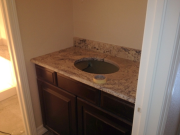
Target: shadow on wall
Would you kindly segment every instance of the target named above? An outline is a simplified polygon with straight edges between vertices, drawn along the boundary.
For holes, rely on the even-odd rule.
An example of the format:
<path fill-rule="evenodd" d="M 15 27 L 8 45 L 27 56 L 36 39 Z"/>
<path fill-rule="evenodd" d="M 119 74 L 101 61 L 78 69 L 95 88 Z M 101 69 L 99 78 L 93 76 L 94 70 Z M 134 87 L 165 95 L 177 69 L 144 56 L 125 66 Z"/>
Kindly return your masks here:
<path fill-rule="evenodd" d="M 2 57 L 10 61 L 9 48 L 8 50 L 7 40 L 3 38 L 0 38 L 0 57 Z"/>

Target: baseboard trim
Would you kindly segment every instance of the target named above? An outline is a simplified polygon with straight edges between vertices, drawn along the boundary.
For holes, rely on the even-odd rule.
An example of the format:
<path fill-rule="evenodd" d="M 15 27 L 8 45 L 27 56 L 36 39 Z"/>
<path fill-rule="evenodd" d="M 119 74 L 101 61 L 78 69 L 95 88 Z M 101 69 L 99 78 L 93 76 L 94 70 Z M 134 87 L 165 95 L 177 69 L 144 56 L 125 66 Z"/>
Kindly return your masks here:
<path fill-rule="evenodd" d="M 43 135 L 46 131 L 47 133 L 47 129 L 43 127 L 45 126 L 42 125 L 38 127 L 37 130 L 37 135 Z"/>
<path fill-rule="evenodd" d="M 2 101 L 17 94 L 16 91 L 16 87 L 12 87 L 10 88 L 9 88 L 5 90 L 0 92 L 0 101 Z"/>

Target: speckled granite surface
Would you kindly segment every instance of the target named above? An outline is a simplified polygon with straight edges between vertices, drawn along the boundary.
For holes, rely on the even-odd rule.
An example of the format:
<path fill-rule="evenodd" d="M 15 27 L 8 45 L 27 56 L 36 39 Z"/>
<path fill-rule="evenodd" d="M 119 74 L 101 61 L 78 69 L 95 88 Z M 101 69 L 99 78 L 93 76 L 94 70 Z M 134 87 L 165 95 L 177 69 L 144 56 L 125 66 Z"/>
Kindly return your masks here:
<path fill-rule="evenodd" d="M 86 49 L 75 47 L 65 49 L 45 55 L 31 59 L 31 63 L 32 62 L 36 64 L 47 68 L 50 69 L 74 79 L 83 83 L 91 86 L 115 96 L 135 104 L 135 100 L 138 75 L 139 67 L 139 62 L 132 61 L 125 59 L 120 58 L 101 53 Z M 82 58 L 86 59 L 87 58 L 93 58 L 106 61 L 112 63 L 117 64 L 115 65 L 119 66 L 119 71 L 111 74 L 106 74 L 107 80 L 108 81 L 104 84 L 97 84 L 93 82 L 93 78 L 95 74 L 85 72 L 78 69 L 74 66 L 74 62 L 79 59 L 83 59 Z"/>
<path fill-rule="evenodd" d="M 137 61 L 140 62 L 141 52 L 141 50 L 134 49 L 121 46 L 105 43 L 100 42 L 91 40 L 84 39 L 82 38 L 74 37 L 74 46 L 77 47 L 85 49 L 87 49 L 103 53 L 118 57 L 128 59 L 133 61 Z"/>

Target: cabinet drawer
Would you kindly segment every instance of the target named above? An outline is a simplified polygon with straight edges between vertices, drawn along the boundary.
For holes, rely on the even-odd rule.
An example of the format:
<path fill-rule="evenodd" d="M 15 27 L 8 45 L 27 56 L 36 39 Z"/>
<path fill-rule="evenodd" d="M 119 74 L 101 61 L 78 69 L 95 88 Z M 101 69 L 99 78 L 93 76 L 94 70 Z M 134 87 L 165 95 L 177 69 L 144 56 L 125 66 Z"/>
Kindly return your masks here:
<path fill-rule="evenodd" d="M 78 98 L 77 102 L 78 106 L 78 135 L 130 135 L 131 133 L 132 127 L 131 123 L 128 122 L 114 115 L 113 115 L 106 111 L 85 101 L 79 98 Z"/>
<path fill-rule="evenodd" d="M 128 102 L 113 96 L 104 92 L 101 92 L 101 104 L 100 106 L 104 109 L 114 114 L 131 122 L 133 121 L 134 108 L 134 104 Z"/>
<path fill-rule="evenodd" d="M 52 84 L 57 85 L 56 76 L 56 72 L 53 71 L 43 67 L 36 65 L 35 68 L 36 66 L 36 71 L 37 77 L 48 82 Z"/>
<path fill-rule="evenodd" d="M 89 86 L 81 83 L 77 81 L 73 80 L 58 73 L 57 74 L 57 82 L 58 87 L 59 87 L 76 95 L 79 97 L 80 97 L 94 104 L 99 105 L 100 101 L 100 92 L 99 90 Z"/>

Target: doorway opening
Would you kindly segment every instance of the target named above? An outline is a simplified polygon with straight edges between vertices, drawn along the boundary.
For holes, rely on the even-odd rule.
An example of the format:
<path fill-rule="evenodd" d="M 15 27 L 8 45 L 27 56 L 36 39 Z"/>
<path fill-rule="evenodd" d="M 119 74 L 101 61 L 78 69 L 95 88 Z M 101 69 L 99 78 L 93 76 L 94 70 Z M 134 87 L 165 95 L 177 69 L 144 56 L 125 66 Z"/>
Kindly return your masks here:
<path fill-rule="evenodd" d="M 11 59 L 8 47 L 8 43 L 6 39 L 5 31 L 1 12 L 0 13 L 0 135 L 6 134 L 13 135 L 23 135 L 25 134 L 24 123 L 23 125 L 23 120 L 20 108 L 17 94 L 16 89 L 16 82 Z"/>

